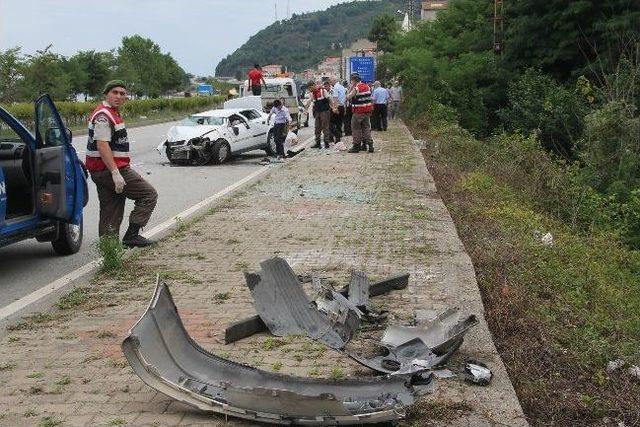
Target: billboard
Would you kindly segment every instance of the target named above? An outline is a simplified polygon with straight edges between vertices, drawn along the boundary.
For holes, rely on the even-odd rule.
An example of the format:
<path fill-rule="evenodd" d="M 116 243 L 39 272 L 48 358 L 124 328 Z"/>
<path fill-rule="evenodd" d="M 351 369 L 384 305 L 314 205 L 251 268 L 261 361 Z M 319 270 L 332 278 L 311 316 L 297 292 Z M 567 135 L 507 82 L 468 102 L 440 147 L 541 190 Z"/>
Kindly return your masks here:
<path fill-rule="evenodd" d="M 361 77 L 363 82 L 369 83 L 373 83 L 376 78 L 376 61 L 374 57 L 350 57 L 349 63 L 350 67 L 350 73 L 358 73 Z"/>

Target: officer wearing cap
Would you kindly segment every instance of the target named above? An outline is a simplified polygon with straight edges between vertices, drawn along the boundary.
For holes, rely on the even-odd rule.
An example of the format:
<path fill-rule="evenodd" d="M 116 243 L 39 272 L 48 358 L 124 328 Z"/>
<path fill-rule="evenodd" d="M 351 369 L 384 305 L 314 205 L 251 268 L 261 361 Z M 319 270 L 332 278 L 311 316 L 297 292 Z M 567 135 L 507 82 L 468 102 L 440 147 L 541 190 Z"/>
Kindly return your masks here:
<path fill-rule="evenodd" d="M 100 208 L 99 221 L 99 236 L 103 236 L 111 234 L 119 237 L 120 228 L 123 218 L 126 199 L 134 200 L 134 208 L 129 217 L 129 226 L 121 242 L 128 247 L 144 247 L 155 243 L 139 235 L 140 231 L 148 222 L 157 202 L 157 192 L 152 186 L 130 167 L 130 146 L 125 125 L 119 110 L 125 102 L 127 95 L 125 82 L 121 80 L 112 80 L 105 85 L 103 93 L 106 99 L 91 113 L 89 121 L 89 131 L 86 160 L 86 165 L 97 188 Z"/>
<path fill-rule="evenodd" d="M 373 140 L 371 134 L 371 122 L 370 118 L 373 111 L 373 102 L 371 89 L 369 85 L 361 81 L 361 76 L 357 73 L 352 73 L 351 78 L 352 88 L 347 97 L 351 101 L 352 111 L 351 127 L 353 142 L 353 147 L 347 152 L 356 153 L 367 150 L 371 153 L 374 153 Z"/>

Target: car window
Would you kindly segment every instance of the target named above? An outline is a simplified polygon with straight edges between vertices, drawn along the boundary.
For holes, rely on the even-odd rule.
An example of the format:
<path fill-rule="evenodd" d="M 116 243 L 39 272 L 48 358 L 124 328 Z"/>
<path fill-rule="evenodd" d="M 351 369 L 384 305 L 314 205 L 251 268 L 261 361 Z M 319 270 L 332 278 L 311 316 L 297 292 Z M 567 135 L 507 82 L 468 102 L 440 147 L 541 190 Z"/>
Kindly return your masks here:
<path fill-rule="evenodd" d="M 21 158 L 25 144 L 20 136 L 10 127 L 7 124 L 0 121 L 0 160 L 9 160 Z"/>
<path fill-rule="evenodd" d="M 241 114 L 250 120 L 260 119 L 260 114 L 258 113 L 254 110 L 244 110 L 246 111 L 241 111 Z"/>
<path fill-rule="evenodd" d="M 5 123 L 0 121 L 0 143 L 23 143 L 22 138 L 10 127 Z"/>
<path fill-rule="evenodd" d="M 52 109 L 52 105 L 46 102 L 37 103 L 38 115 L 38 123 L 36 137 L 37 147 L 42 148 L 60 146 L 64 144 L 64 133 L 67 129 L 60 128 L 60 124 L 57 120 Z"/>

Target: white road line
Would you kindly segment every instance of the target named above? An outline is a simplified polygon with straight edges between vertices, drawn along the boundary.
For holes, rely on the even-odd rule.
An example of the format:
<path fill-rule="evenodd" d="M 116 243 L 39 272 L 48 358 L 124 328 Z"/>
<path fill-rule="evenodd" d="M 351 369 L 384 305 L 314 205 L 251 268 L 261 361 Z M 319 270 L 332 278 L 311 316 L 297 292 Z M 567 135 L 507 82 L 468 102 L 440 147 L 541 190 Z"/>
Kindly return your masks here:
<path fill-rule="evenodd" d="M 86 275 L 91 273 L 101 265 L 102 258 L 90 262 L 68 274 L 29 294 L 0 309 L 0 321 L 4 320 L 9 317 L 19 312 L 30 305 L 39 301 L 54 292 L 61 289 Z M 178 218 L 184 220 L 188 219 L 217 200 L 231 193 L 238 188 L 265 173 L 271 168 L 268 166 L 264 166 L 241 180 L 229 186 L 217 193 L 143 233 L 145 237 L 150 238 L 163 233 L 177 225 Z M 313 137 L 304 142 L 303 146 L 309 145 Z"/>
<path fill-rule="evenodd" d="M 77 269 L 61 278 L 6 306 L 0 309 L 0 320 L 3 320 L 52 293 L 66 286 L 81 277 L 99 267 L 102 259 L 97 259 Z"/>

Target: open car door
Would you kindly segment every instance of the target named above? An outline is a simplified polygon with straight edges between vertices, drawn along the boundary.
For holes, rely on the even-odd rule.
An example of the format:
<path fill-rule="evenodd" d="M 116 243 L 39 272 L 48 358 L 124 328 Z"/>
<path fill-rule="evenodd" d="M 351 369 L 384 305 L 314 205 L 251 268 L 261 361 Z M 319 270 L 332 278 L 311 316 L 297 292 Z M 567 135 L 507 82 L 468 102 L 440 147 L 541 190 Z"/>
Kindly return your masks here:
<path fill-rule="evenodd" d="M 44 217 L 55 219 L 69 223 L 77 224 L 81 221 L 85 195 L 83 185 L 83 171 L 74 148 L 71 144 L 71 133 L 64 125 L 49 95 L 44 94 L 37 99 L 35 105 L 36 144 L 35 167 L 36 204 L 38 212 Z"/>

